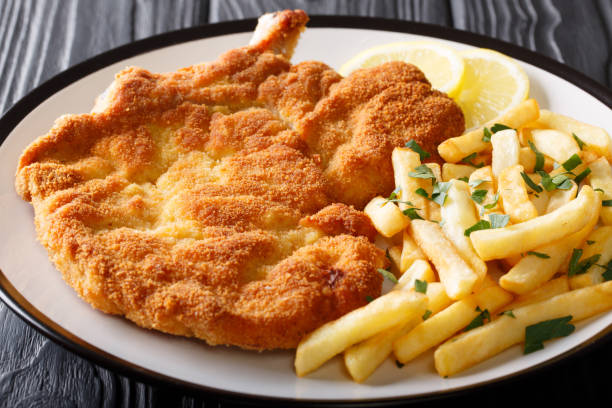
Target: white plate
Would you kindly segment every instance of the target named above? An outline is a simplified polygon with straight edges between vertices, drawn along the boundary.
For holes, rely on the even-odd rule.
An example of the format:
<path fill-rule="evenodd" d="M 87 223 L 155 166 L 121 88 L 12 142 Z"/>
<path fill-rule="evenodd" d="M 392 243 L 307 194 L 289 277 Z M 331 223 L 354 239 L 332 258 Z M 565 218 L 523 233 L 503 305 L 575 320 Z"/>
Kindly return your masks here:
<path fill-rule="evenodd" d="M 59 83 L 57 79 L 29 100 L 39 105 L 32 110 L 23 102 L 10 118 L 18 118 L 23 112 L 29 112 L 10 133 L 0 148 L 0 227 L 4 233 L 0 239 L 0 268 L 5 275 L 3 299 L 18 313 L 52 337 L 98 362 L 109 364 L 116 368 L 121 364 L 172 381 L 185 382 L 201 387 L 258 396 L 313 400 L 371 400 L 435 394 L 475 386 L 530 369 L 586 343 L 595 336 L 604 332 L 612 323 L 612 311 L 580 324 L 571 336 L 547 343 L 544 350 L 524 356 L 517 346 L 488 361 L 449 379 L 440 378 L 434 371 L 431 352 L 399 370 L 390 359 L 363 385 L 350 381 L 338 357 L 306 378 L 298 378 L 293 374 L 293 352 L 276 352 L 256 353 L 221 347 L 212 348 L 199 341 L 171 336 L 139 328 L 123 319 L 98 312 L 77 297 L 50 262 L 43 247 L 36 241 L 32 207 L 17 196 L 13 186 L 17 160 L 24 148 L 37 137 L 47 132 L 56 118 L 63 114 L 89 112 L 95 98 L 112 80 L 115 73 L 127 65 L 138 65 L 153 71 L 171 71 L 183 66 L 214 59 L 223 51 L 247 44 L 251 33 L 239 33 L 195 40 L 161 48 L 122 60 L 92 73 L 64 87 L 44 100 L 38 99 Z M 368 47 L 395 41 L 422 40 L 428 37 L 397 32 L 344 28 L 310 28 L 302 35 L 293 62 L 312 59 L 321 60 L 336 68 L 352 56 Z M 533 65 L 521 62 L 531 81 L 531 95 L 545 108 L 612 130 L 611 110 L 596 98 L 570 82 Z M 473 35 L 461 34 L 473 43 L 478 41 L 493 44 Z M 466 44 L 444 41 L 456 49 L 470 48 Z M 610 98 L 609 92 L 601 86 L 598 97 Z M 90 63 L 86 63 L 70 75 L 79 76 Z M 138 52 L 128 46 L 122 52 L 132 56 Z M 442 36 L 459 33 L 440 29 Z M 156 45 L 145 41 L 139 46 L 150 48 Z M 29 309 L 28 303 L 42 313 L 44 317 Z M 202 36 L 202 31 L 189 34 L 193 38 Z M 116 61 L 118 53 L 106 57 Z M 554 64 L 542 59 L 541 65 Z M 403 27 L 415 27 L 407 22 Z M 19 293 L 11 292 L 10 285 Z"/>

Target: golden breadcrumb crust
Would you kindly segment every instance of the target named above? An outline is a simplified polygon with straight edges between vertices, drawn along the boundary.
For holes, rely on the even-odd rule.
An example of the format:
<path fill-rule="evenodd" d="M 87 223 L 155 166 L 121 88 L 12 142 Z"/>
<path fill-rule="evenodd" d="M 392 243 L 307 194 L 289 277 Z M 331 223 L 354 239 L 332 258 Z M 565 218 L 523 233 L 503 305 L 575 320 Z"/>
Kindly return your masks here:
<path fill-rule="evenodd" d="M 405 64 L 390 64 L 343 78 L 321 62 L 306 62 L 293 66 L 287 61 L 308 18 L 303 11 L 278 12 L 254 45 L 228 51 L 213 63 L 195 65 L 172 73 L 155 74 L 139 68 L 123 69 L 89 114 L 62 116 L 47 134 L 36 139 L 20 157 L 16 179 L 17 192 L 34 205 L 37 236 L 66 280 L 88 303 L 105 312 L 123 315 L 143 327 L 202 339 L 212 345 L 225 344 L 250 349 L 293 348 L 309 331 L 366 303 L 366 297 L 380 295 L 382 279 L 376 268 L 385 267 L 385 255 L 370 242 L 376 233 L 368 218 L 350 204 L 360 209 L 373 194 L 390 192 L 393 180 L 389 157 L 392 148 L 414 137 L 427 147 L 463 131 L 463 116 L 451 100 L 432 90 L 418 69 Z"/>

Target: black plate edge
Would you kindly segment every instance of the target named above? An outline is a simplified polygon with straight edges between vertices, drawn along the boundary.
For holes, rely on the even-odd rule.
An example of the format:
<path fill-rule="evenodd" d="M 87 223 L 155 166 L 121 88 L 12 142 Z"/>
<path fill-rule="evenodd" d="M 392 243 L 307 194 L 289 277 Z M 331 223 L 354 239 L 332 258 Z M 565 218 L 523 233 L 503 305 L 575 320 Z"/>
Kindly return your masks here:
<path fill-rule="evenodd" d="M 96 348 L 55 324 L 33 306 L 15 290 L 0 269 L 0 299 L 16 314 L 30 326 L 62 347 L 115 372 L 157 386 L 174 388 L 193 395 L 211 398 L 225 398 L 226 402 L 252 405 L 265 403 L 269 406 L 285 406 L 288 402 L 293 406 L 310 406 L 314 404 L 324 404 L 337 407 L 385 407 L 398 404 L 417 403 L 460 396 L 475 388 L 486 389 L 517 380 L 527 374 L 542 373 L 601 347 L 612 340 L 612 326 L 572 349 L 530 368 L 477 384 L 439 392 L 403 397 L 394 397 L 356 401 L 348 400 L 302 400 L 246 394 L 208 387 L 171 378 L 125 361 Z M 153 50 L 189 41 L 223 35 L 252 31 L 256 24 L 256 19 L 246 19 L 178 30 L 154 36 L 117 47 L 86 60 L 54 76 L 31 91 L 6 112 L 0 120 L 0 145 L 25 116 L 45 100 L 66 86 L 100 69 L 117 62 Z M 391 19 L 349 16 L 321 16 L 313 15 L 307 27 L 367 29 L 400 32 L 439 38 L 496 50 L 545 70 L 574 84 L 612 109 L 612 91 L 585 75 L 548 57 L 510 43 L 474 33 L 436 25 Z"/>

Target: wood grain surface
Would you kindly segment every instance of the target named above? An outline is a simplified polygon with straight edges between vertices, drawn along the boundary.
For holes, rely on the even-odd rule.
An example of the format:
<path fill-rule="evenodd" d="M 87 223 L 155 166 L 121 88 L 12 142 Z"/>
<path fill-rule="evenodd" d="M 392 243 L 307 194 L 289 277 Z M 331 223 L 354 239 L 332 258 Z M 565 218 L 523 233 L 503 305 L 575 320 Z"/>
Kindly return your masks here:
<path fill-rule="evenodd" d="M 208 1 L 188 0 L 163 1 L 139 0 L 1 0 L 0 8 L 0 114 L 5 112 L 17 101 L 35 87 L 59 72 L 94 55 L 135 40 L 178 29 L 223 21 L 255 17 L 265 12 L 286 8 L 303 8 L 310 14 L 372 16 L 430 23 L 483 34 L 517 44 L 551 57 L 580 71 L 609 88 L 612 84 L 612 2 L 608 0 L 464 0 L 212 0 Z M 219 407 L 242 406 L 244 402 L 201 395 L 190 395 L 178 390 L 140 383 L 93 364 L 67 351 L 36 332 L 0 303 L 0 407 Z M 436 406 L 449 403 L 498 404 L 501 397 L 507 403 L 529 402 L 563 406 L 573 400 L 584 406 L 611 406 L 612 395 L 609 391 L 609 373 L 612 366 L 612 343 L 598 347 L 581 360 L 563 363 L 541 373 L 473 393 L 458 396 L 451 401 L 426 402 L 421 406 Z"/>

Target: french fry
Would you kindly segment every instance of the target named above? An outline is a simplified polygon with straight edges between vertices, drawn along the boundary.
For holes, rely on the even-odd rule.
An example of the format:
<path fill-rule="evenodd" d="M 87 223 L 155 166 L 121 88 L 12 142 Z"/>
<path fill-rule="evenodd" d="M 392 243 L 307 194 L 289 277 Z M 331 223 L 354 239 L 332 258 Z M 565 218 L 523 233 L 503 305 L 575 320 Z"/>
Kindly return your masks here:
<path fill-rule="evenodd" d="M 418 259 L 408 268 L 400 278 L 394 288 L 395 289 L 406 289 L 408 290 L 414 288 L 415 282 L 417 279 L 422 281 L 433 282 L 435 279 L 435 274 L 426 260 Z"/>
<path fill-rule="evenodd" d="M 405 324 L 393 327 L 361 343 L 355 345 L 347 349 L 344 354 L 344 358 L 345 364 L 349 373 L 354 380 L 358 382 L 363 382 L 384 362 L 391 353 L 393 348 L 393 342 L 398 338 L 407 333 L 418 324 L 423 321 L 423 316 L 417 316 Z M 427 306 L 430 316 L 435 314 L 449 305 L 453 301 L 447 296 L 442 284 L 438 282 L 428 284 L 426 294 L 429 301 Z"/>
<path fill-rule="evenodd" d="M 401 257 L 402 247 L 398 245 L 388 247 L 387 252 L 388 256 L 391 260 L 391 269 L 395 276 L 402 276 L 401 267 Z"/>
<path fill-rule="evenodd" d="M 472 173 L 475 169 L 473 166 L 467 165 L 448 163 L 444 163 L 442 167 L 442 179 L 445 183 L 453 179 L 458 179 L 466 177 L 469 178 Z"/>
<path fill-rule="evenodd" d="M 502 171 L 505 169 L 519 164 L 520 147 L 517 132 L 513 129 L 507 129 L 495 133 L 491 136 L 492 154 L 492 170 L 495 177 L 498 178 Z"/>
<path fill-rule="evenodd" d="M 493 175 L 491 166 L 486 166 L 475 170 L 469 177 L 470 189 L 470 193 L 472 194 L 477 190 L 486 190 L 487 192 L 482 203 L 475 203 L 480 217 L 482 219 L 486 219 L 486 214 L 490 212 L 500 211 L 501 206 L 500 205 L 501 202 L 498 198 L 496 202 L 496 183 Z M 485 208 L 485 206 L 493 206 L 490 208 Z M 477 186 L 476 183 L 480 183 Z"/>
<path fill-rule="evenodd" d="M 545 284 L 534 290 L 519 296 L 515 298 L 513 302 L 503 307 L 504 310 L 512 310 L 531 304 L 539 302 L 569 291 L 570 290 L 569 283 L 567 276 L 564 275 L 546 282 Z"/>
<path fill-rule="evenodd" d="M 440 210 L 440 206 L 436 203 L 427 199 L 427 210 L 428 220 L 439 222 L 441 219 Z M 433 174 L 436 178 L 436 182 L 441 181 L 441 171 L 440 167 L 438 163 L 426 163 L 425 165 L 431 169 Z M 432 183 L 425 183 L 426 186 L 425 189 L 429 196 L 431 196 L 433 192 L 433 187 Z"/>
<path fill-rule="evenodd" d="M 459 299 L 470 294 L 474 286 L 478 282 L 479 277 L 459 254 L 456 249 L 444 234 L 438 224 L 429 221 L 419 220 L 412 220 L 410 227 L 412 236 L 421 249 L 427 257 L 435 266 L 441 282 L 443 283 L 447 293 L 452 299 Z"/>
<path fill-rule="evenodd" d="M 485 124 L 484 126 L 468 132 L 458 137 L 450 138 L 443 142 L 438 147 L 438 151 L 440 155 L 446 162 L 457 163 L 470 154 L 485 151 L 491 148 L 490 143 L 483 141 L 484 131 L 484 127 L 488 128 L 497 123 L 503 124 L 513 128 L 519 128 L 527 123 L 535 121 L 539 116 L 539 108 L 537 102 L 533 99 L 529 99 L 518 105 L 499 117 Z"/>
<path fill-rule="evenodd" d="M 537 149 L 546 156 L 550 157 L 558 163 L 562 163 L 569 159 L 572 155 L 580 153 L 580 149 L 576 141 L 567 133 L 551 129 L 534 129 L 531 133 L 532 140 Z"/>
<path fill-rule="evenodd" d="M 480 257 L 484 260 L 500 259 L 533 250 L 548 243 L 562 238 L 580 230 L 588 224 L 588 217 L 584 217 L 599 199 L 591 187 L 584 186 L 576 198 L 567 204 L 552 212 L 521 223 L 501 228 L 475 231 L 470 234 L 473 246 Z"/>
<path fill-rule="evenodd" d="M 541 125 L 545 127 L 562 131 L 570 135 L 575 134 L 586 144 L 584 150 L 592 151 L 600 156 L 602 156 L 612 162 L 612 142 L 609 136 L 605 130 L 599 127 L 583 123 L 572 118 L 543 109 L 540 112 L 540 116 L 537 121 Z"/>
<path fill-rule="evenodd" d="M 524 168 L 527 173 L 533 173 L 535 168 L 536 162 L 536 155 L 534 151 L 529 147 L 521 147 L 519 150 L 519 160 L 518 164 L 520 164 Z"/>
<path fill-rule="evenodd" d="M 570 285 L 572 289 L 580 288 L 600 283 L 604 281 L 602 274 L 605 270 L 598 265 L 606 265 L 612 258 L 612 226 L 603 226 L 593 231 L 587 238 L 588 243 L 583 244 L 582 248 L 583 250 L 582 258 L 587 259 L 595 255 L 601 255 L 596 265 L 591 266 L 584 274 L 573 275 L 570 279 Z"/>
<path fill-rule="evenodd" d="M 382 235 L 386 237 L 390 237 L 403 230 L 409 223 L 409 219 L 403 215 L 399 208 L 393 203 L 386 200 L 382 197 L 379 196 L 374 198 L 368 203 L 364 209 L 365 214 L 368 215 L 377 231 Z"/>
<path fill-rule="evenodd" d="M 419 293 L 398 290 L 390 292 L 374 300 L 365 306 L 349 313 L 336 320 L 323 325 L 305 337 L 299 344 L 296 351 L 295 366 L 297 375 L 301 377 L 311 372 L 336 355 L 340 353 L 352 345 L 362 341 L 394 326 L 405 323 L 418 316 L 422 316 L 427 306 L 427 299 L 425 295 Z"/>
<path fill-rule="evenodd" d="M 426 260 L 425 256 L 418 246 L 414 241 L 410 235 L 409 231 L 406 228 L 403 232 L 403 244 L 401 258 L 401 265 L 400 269 L 403 274 L 417 259 Z"/>
<path fill-rule="evenodd" d="M 591 171 L 589 177 L 589 181 L 593 189 L 598 189 L 604 192 L 599 191 L 602 196 L 602 200 L 612 200 L 612 168 L 605 158 L 601 158 L 589 164 Z M 608 206 L 607 207 L 603 207 L 600 214 L 603 224 L 608 225 L 612 225 L 612 207 Z"/>
<path fill-rule="evenodd" d="M 408 333 L 398 338 L 393 345 L 394 354 L 400 363 L 407 363 L 426 351 L 442 342 L 460 330 L 464 328 L 475 318 L 480 314 L 477 307 L 481 310 L 488 310 L 492 315 L 499 309 L 512 301 L 512 295 L 497 286 L 487 288 L 476 294 L 467 297 L 450 305 L 440 312 L 421 323 Z"/>
<path fill-rule="evenodd" d="M 574 183 L 572 183 L 572 188 L 565 190 L 561 190 L 557 189 L 547 194 L 548 198 L 546 208 L 544 212 L 539 212 L 540 214 L 549 213 L 556 210 L 562 206 L 568 203 L 576 197 L 578 190 L 578 186 Z"/>
<path fill-rule="evenodd" d="M 462 181 L 456 180 L 451 180 L 451 186 L 448 191 L 445 204 L 441 208 L 441 214 L 443 222 L 442 227 L 443 232 L 453 245 L 460 255 L 468 264 L 477 275 L 479 281 L 483 279 L 487 272 L 487 267 L 483 260 L 477 255 L 471 243 L 469 237 L 465 236 L 465 230 L 474 225 L 479 219 L 476 213 L 476 209 L 470 195 L 470 190 L 468 184 Z"/>
<path fill-rule="evenodd" d="M 402 201 L 411 203 L 417 208 L 417 212 L 423 219 L 428 219 L 428 214 L 427 210 L 428 206 L 427 199 L 415 193 L 417 189 L 422 188 L 426 189 L 431 184 L 431 180 L 416 178 L 409 176 L 409 173 L 421 164 L 419 154 L 408 148 L 395 148 L 392 153 L 392 162 L 396 187 L 400 189 L 399 196 Z M 399 203 L 399 207 L 402 211 L 408 208 L 408 205 L 404 203 Z"/>
<path fill-rule="evenodd" d="M 538 215 L 542 215 L 547 213 L 547 211 L 551 195 L 548 191 L 545 190 L 541 192 L 536 194 L 530 194 L 529 199 L 535 208 Z M 557 206 L 557 208 L 562 205 L 562 204 Z"/>
<path fill-rule="evenodd" d="M 464 370 L 489 358 L 516 344 L 524 341 L 526 327 L 543 321 L 572 315 L 572 322 L 579 321 L 612 308 L 612 281 L 560 294 L 544 301 L 512 310 L 514 317 L 505 315 L 485 325 L 459 335 L 442 344 L 434 353 L 435 366 L 440 376 L 449 376 Z"/>
<path fill-rule="evenodd" d="M 512 223 L 521 223 L 537 217 L 538 213 L 536 208 L 529 198 L 526 185 L 521 175 L 524 169 L 519 165 L 515 165 L 507 168 L 501 172 L 498 181 L 498 190 L 501 198 L 504 211 L 509 216 Z"/>
<path fill-rule="evenodd" d="M 534 250 L 534 254 L 527 254 L 512 268 L 505 275 L 501 277 L 499 282 L 501 287 L 514 293 L 521 294 L 527 293 L 539 287 L 553 277 L 560 269 L 563 264 L 567 262 L 568 256 L 572 251 L 573 248 L 579 247 L 597 223 L 600 209 L 599 200 L 595 200 L 591 208 L 586 213 L 588 222 L 585 227 L 569 236 L 554 242 L 546 244 Z M 545 259 L 541 256 L 549 256 Z"/>

